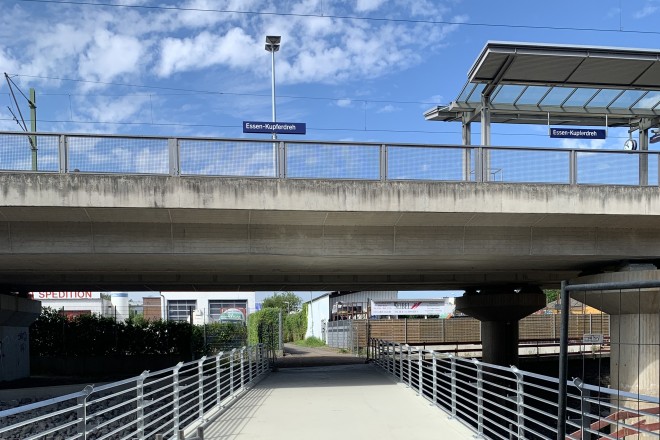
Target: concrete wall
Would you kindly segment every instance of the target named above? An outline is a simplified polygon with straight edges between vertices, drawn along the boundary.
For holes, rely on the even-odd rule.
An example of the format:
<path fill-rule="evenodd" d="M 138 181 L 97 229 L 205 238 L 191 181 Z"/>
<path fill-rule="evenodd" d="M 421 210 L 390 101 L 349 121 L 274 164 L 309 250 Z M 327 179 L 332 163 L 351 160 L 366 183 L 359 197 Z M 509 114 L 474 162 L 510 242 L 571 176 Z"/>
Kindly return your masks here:
<path fill-rule="evenodd" d="M 87 211 L 83 208 L 138 208 L 147 209 L 145 221 L 178 222 L 184 217 L 170 218 L 164 209 L 245 210 L 268 211 L 304 211 L 317 218 L 312 212 L 390 212 L 390 216 L 379 218 L 383 224 L 391 223 L 401 212 L 419 212 L 460 213 L 469 219 L 472 213 L 537 214 L 536 220 L 552 214 L 603 215 L 660 215 L 660 201 L 657 187 L 542 185 L 538 184 L 492 184 L 429 182 L 384 182 L 305 180 L 151 176 L 24 173 L 1 173 L 0 178 L 1 197 L 0 207 L 78 208 L 75 213 L 79 221 L 112 222 L 119 212 L 99 210 Z M 61 210 L 49 209 L 51 215 L 42 219 L 63 219 Z M 219 217 L 208 211 L 205 216 L 198 217 L 196 223 Z M 9 220 L 29 213 L 19 210 L 11 213 Z M 455 218 L 462 223 L 461 216 Z"/>
<path fill-rule="evenodd" d="M 0 381 L 8 381 L 30 376 L 29 337 L 29 326 L 39 315 L 41 311 L 41 302 L 12 295 L 0 295 Z"/>
<path fill-rule="evenodd" d="M 30 369 L 29 354 L 29 329 L 26 327 L 0 326 L 0 381 L 9 381 L 29 376 Z"/>

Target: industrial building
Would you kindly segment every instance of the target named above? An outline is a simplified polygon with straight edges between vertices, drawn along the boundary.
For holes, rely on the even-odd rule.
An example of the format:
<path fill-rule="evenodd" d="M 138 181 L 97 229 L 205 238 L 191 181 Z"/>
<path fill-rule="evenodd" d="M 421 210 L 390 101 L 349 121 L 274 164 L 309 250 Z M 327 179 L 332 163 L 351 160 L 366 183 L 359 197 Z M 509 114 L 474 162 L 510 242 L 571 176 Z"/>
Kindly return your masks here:
<path fill-rule="evenodd" d="M 161 292 L 161 316 L 168 320 L 181 321 L 190 321 L 192 316 L 193 323 L 197 325 L 215 322 L 246 322 L 248 315 L 256 310 L 255 292 Z"/>
<path fill-rule="evenodd" d="M 48 292 L 33 292 L 30 294 L 33 299 L 41 301 L 42 307 L 46 307 L 58 310 L 67 317 L 73 317 L 81 315 L 89 315 L 94 314 L 106 317 L 112 317 L 119 321 L 123 321 L 129 317 L 129 308 L 128 293 L 124 292 L 104 292 L 82 291 L 50 291 Z"/>

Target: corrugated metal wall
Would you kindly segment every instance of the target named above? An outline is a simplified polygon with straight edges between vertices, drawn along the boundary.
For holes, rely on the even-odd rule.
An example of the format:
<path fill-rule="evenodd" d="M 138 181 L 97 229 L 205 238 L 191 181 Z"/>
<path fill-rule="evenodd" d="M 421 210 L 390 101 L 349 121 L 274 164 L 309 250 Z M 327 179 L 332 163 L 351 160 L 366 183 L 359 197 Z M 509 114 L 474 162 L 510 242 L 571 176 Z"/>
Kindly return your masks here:
<path fill-rule="evenodd" d="M 388 299 L 397 299 L 398 295 L 398 291 L 361 291 L 336 297 L 330 299 L 330 307 L 331 307 L 338 302 L 347 303 L 355 303 L 364 304 L 366 309 L 366 305 L 369 299 L 379 299 L 383 300 Z"/>

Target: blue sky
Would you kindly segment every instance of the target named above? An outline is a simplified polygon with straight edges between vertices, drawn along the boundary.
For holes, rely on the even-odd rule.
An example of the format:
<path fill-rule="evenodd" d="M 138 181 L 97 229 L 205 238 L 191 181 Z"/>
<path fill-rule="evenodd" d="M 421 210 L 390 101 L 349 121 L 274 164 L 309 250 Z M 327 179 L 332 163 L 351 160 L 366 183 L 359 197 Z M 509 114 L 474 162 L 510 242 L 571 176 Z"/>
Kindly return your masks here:
<path fill-rule="evenodd" d="M 264 48 L 265 35 L 282 35 L 281 49 L 276 55 L 278 121 L 307 122 L 305 139 L 448 144 L 460 144 L 460 125 L 424 121 L 423 111 L 454 100 L 463 86 L 470 66 L 488 40 L 651 48 L 660 47 L 660 0 L 505 1 L 479 0 L 354 0 L 350 1 L 308 0 L 263 1 L 259 0 L 130 0 L 78 1 L 25 1 L 3 0 L 0 18 L 0 72 L 7 72 L 25 93 L 30 86 L 37 90 L 38 130 L 52 132 L 83 132 L 193 136 L 242 137 L 243 120 L 268 121 L 271 116 L 271 58 Z M 567 145 L 565 140 L 548 140 L 546 127 L 531 126 L 517 127 L 494 125 L 492 139 L 494 145 Z M 0 84 L 0 130 L 19 130 L 6 106 L 13 107 L 4 79 Z M 604 141 L 574 141 L 570 146 L 619 149 L 626 132 L 614 132 Z M 24 115 L 28 110 L 25 100 L 18 97 Z M 472 137 L 478 140 L 478 127 Z"/>
<path fill-rule="evenodd" d="M 39 130 L 48 131 L 243 137 L 242 120 L 269 120 L 271 115 L 270 54 L 264 50 L 265 34 L 282 34 L 282 48 L 276 55 L 278 121 L 307 122 L 307 139 L 437 143 L 460 143 L 460 125 L 423 121 L 423 110 L 455 99 L 466 80 L 466 73 L 487 40 L 658 48 L 660 40 L 657 24 L 660 13 L 660 0 L 593 0 L 556 2 L 464 0 L 361 0 L 345 1 L 311 0 L 268 1 L 252 0 L 105 0 L 114 6 L 89 5 L 97 2 L 21 1 L 3 0 L 0 21 L 0 70 L 9 73 L 24 91 L 33 86 L 37 91 Z M 494 126 L 492 143 L 500 145 L 551 145 L 544 127 Z M 12 106 L 4 80 L 0 85 L 0 130 L 18 129 L 6 106 Z M 609 141 L 618 148 L 620 143 L 614 132 Z M 28 108 L 22 101 L 24 115 Z"/>

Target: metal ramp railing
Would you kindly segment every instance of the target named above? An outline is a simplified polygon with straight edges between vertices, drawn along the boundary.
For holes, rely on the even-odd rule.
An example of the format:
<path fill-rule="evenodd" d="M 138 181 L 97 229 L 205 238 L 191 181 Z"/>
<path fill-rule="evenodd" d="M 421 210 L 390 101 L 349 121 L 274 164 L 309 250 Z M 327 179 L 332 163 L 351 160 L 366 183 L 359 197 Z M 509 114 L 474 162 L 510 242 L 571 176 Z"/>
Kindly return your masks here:
<path fill-rule="evenodd" d="M 508 367 L 495 365 L 399 343 L 372 339 L 370 349 L 374 363 L 433 404 L 471 428 L 479 437 L 490 439 L 557 439 L 560 423 L 566 423 L 567 440 L 586 438 L 612 439 L 629 438 L 660 438 L 660 400 L 658 396 L 649 396 L 585 384 L 577 378 L 567 383 L 567 420 L 558 420 L 559 379 Z"/>
<path fill-rule="evenodd" d="M 249 388 L 270 372 L 266 348 L 261 344 L 233 350 L 187 363 L 179 363 L 175 367 L 153 372 L 146 371 L 139 376 L 99 386 L 87 386 L 82 391 L 18 407 L 0 411 L 0 437 L 4 440 L 42 440 L 58 438 L 70 440 L 150 440 L 160 437 L 164 440 L 190 440 L 203 434 L 203 428 Z"/>

